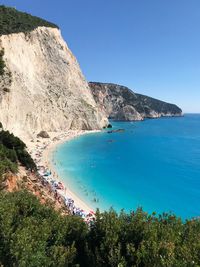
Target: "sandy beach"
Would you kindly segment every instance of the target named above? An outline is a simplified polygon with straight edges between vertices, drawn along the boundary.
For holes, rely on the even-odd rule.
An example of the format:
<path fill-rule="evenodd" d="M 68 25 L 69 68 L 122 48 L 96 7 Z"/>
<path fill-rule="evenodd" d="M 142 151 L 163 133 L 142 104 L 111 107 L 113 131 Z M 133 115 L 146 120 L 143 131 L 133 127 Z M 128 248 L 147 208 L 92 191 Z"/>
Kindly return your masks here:
<path fill-rule="evenodd" d="M 35 162 L 37 166 L 43 166 L 47 169 L 50 170 L 53 175 L 53 177 L 56 181 L 61 182 L 64 184 L 65 188 L 61 193 L 63 194 L 74 201 L 74 205 L 79 208 L 83 210 L 87 213 L 90 213 L 92 210 L 92 208 L 88 206 L 85 202 L 78 197 L 74 191 L 73 193 L 68 186 L 63 180 L 61 176 L 60 178 L 56 172 L 56 171 L 51 158 L 52 154 L 52 153 L 56 148 L 56 146 L 62 143 L 67 142 L 82 135 L 94 133 L 100 131 L 94 130 L 95 131 L 75 130 L 70 130 L 66 132 L 48 132 L 50 138 L 46 138 L 36 137 L 27 141 L 26 143 L 28 152 L 30 153 Z"/>

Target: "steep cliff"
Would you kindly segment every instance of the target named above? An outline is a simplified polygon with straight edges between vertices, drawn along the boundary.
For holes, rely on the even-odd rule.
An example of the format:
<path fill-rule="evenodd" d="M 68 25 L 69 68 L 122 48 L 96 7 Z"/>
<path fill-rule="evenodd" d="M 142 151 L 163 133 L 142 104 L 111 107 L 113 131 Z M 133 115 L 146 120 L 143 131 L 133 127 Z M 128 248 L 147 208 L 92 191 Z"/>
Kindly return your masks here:
<path fill-rule="evenodd" d="M 21 137 L 25 135 L 31 135 L 36 134 L 42 130 L 49 131 L 64 131 L 70 129 L 99 129 L 107 124 L 107 120 L 103 112 L 99 110 L 90 91 L 88 84 L 83 75 L 76 59 L 65 43 L 61 36 L 60 30 L 52 25 L 45 27 L 40 23 L 33 23 L 34 27 L 30 29 L 24 21 L 27 21 L 26 16 L 35 22 L 34 17 L 27 15 L 24 17 L 24 13 L 18 12 L 20 18 L 23 18 L 21 22 L 23 32 L 19 32 L 15 33 L 15 24 L 18 25 L 20 20 L 9 22 L 14 25 L 8 29 L 9 34 L 1 34 L 0 39 L 0 51 L 3 51 L 3 60 L 5 64 L 3 73 L 0 77 L 0 120 L 6 129 Z"/>
<path fill-rule="evenodd" d="M 96 102 L 101 110 L 106 113 L 108 117 L 117 120 L 125 120 L 127 121 L 142 120 L 145 118 L 156 118 L 164 116 L 182 116 L 182 110 L 178 107 L 176 105 L 167 103 L 150 97 L 135 93 L 127 87 L 109 83 L 104 83 L 90 82 L 89 85 L 92 93 Z"/>

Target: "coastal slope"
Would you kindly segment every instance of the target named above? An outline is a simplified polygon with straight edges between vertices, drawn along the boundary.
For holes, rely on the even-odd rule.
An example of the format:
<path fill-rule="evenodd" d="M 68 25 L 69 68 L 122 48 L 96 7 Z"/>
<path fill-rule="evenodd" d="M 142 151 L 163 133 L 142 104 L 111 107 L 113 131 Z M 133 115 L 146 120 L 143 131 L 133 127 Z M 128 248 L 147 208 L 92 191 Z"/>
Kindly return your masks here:
<path fill-rule="evenodd" d="M 107 117 L 111 119 L 118 120 L 133 121 L 142 120 L 145 118 L 157 118 L 167 116 L 182 116 L 182 110 L 178 106 L 161 101 L 147 96 L 135 93 L 127 87 L 115 84 L 109 83 L 90 82 L 89 85 L 92 93 L 97 104 L 102 111 L 106 113 Z"/>
<path fill-rule="evenodd" d="M 107 124 L 107 119 L 104 112 L 100 111 L 92 96 L 87 82 L 83 75 L 76 59 L 61 36 L 61 33 L 58 27 L 24 13 L 16 11 L 15 9 L 6 8 L 1 6 L 0 10 L 3 18 L 1 24 L 5 25 L 0 32 L 0 41 L 1 63 L 3 59 L 3 69 L 0 76 L 0 120 L 6 129 L 12 132 L 19 137 L 31 136 L 42 131 L 65 131 L 70 129 L 87 130 L 100 129 Z M 12 18 L 7 26 L 4 21 L 11 16 Z M 29 23 L 30 19 L 34 27 L 30 28 Z M 21 25 L 20 32 L 16 25 Z M 7 17 L 4 15 L 8 13 Z"/>

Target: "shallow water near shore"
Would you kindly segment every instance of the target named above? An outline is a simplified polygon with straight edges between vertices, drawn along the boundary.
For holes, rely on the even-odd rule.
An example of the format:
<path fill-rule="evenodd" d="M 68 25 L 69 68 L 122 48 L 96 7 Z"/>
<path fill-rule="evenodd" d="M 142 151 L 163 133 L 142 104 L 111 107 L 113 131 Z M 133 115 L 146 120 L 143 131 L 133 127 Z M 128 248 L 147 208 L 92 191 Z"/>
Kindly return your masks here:
<path fill-rule="evenodd" d="M 60 145 L 54 151 L 52 155 L 57 173 L 71 190 L 85 202 L 94 209 L 98 207 L 102 210 L 106 210 L 112 207 L 118 211 L 122 209 L 126 211 L 134 210 L 138 207 L 143 207 L 144 211 L 161 213 L 171 211 L 184 219 L 193 217 L 200 216 L 200 115 L 189 114 L 184 117 L 176 118 L 164 118 L 152 120 L 146 120 L 142 122 L 112 122 L 114 129 L 123 128 L 125 132 L 108 134 L 107 131 L 82 136 Z"/>

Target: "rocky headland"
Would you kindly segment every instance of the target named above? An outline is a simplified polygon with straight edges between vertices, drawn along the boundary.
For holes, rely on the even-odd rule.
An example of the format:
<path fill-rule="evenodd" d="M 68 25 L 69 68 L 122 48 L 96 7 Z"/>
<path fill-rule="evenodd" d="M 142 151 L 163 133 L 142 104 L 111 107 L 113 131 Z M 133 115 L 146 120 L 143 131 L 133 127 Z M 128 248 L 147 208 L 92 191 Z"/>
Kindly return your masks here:
<path fill-rule="evenodd" d="M 0 121 L 5 129 L 10 131 L 22 138 L 31 138 L 42 132 L 60 132 L 71 130 L 98 130 L 108 125 L 108 119 L 131 121 L 142 120 L 145 118 L 158 118 L 164 116 L 182 116 L 182 110 L 175 105 L 171 104 L 146 96 L 135 93 L 127 87 L 109 83 L 100 83 L 92 82 L 88 83 L 82 73 L 78 63 L 75 57 L 63 39 L 58 26 L 49 22 L 22 12 L 17 11 L 16 9 L 0 6 L 0 13 L 1 17 L 0 24 L 1 26 L 0 35 Z"/>
<path fill-rule="evenodd" d="M 106 113 L 107 117 L 111 119 L 123 121 L 139 121 L 145 118 L 155 118 L 177 116 L 182 116 L 182 110 L 178 106 L 155 99 L 147 96 L 135 93 L 127 87 L 115 84 L 110 83 L 90 82 L 89 84 L 91 91 L 98 106 L 101 111 Z"/>

